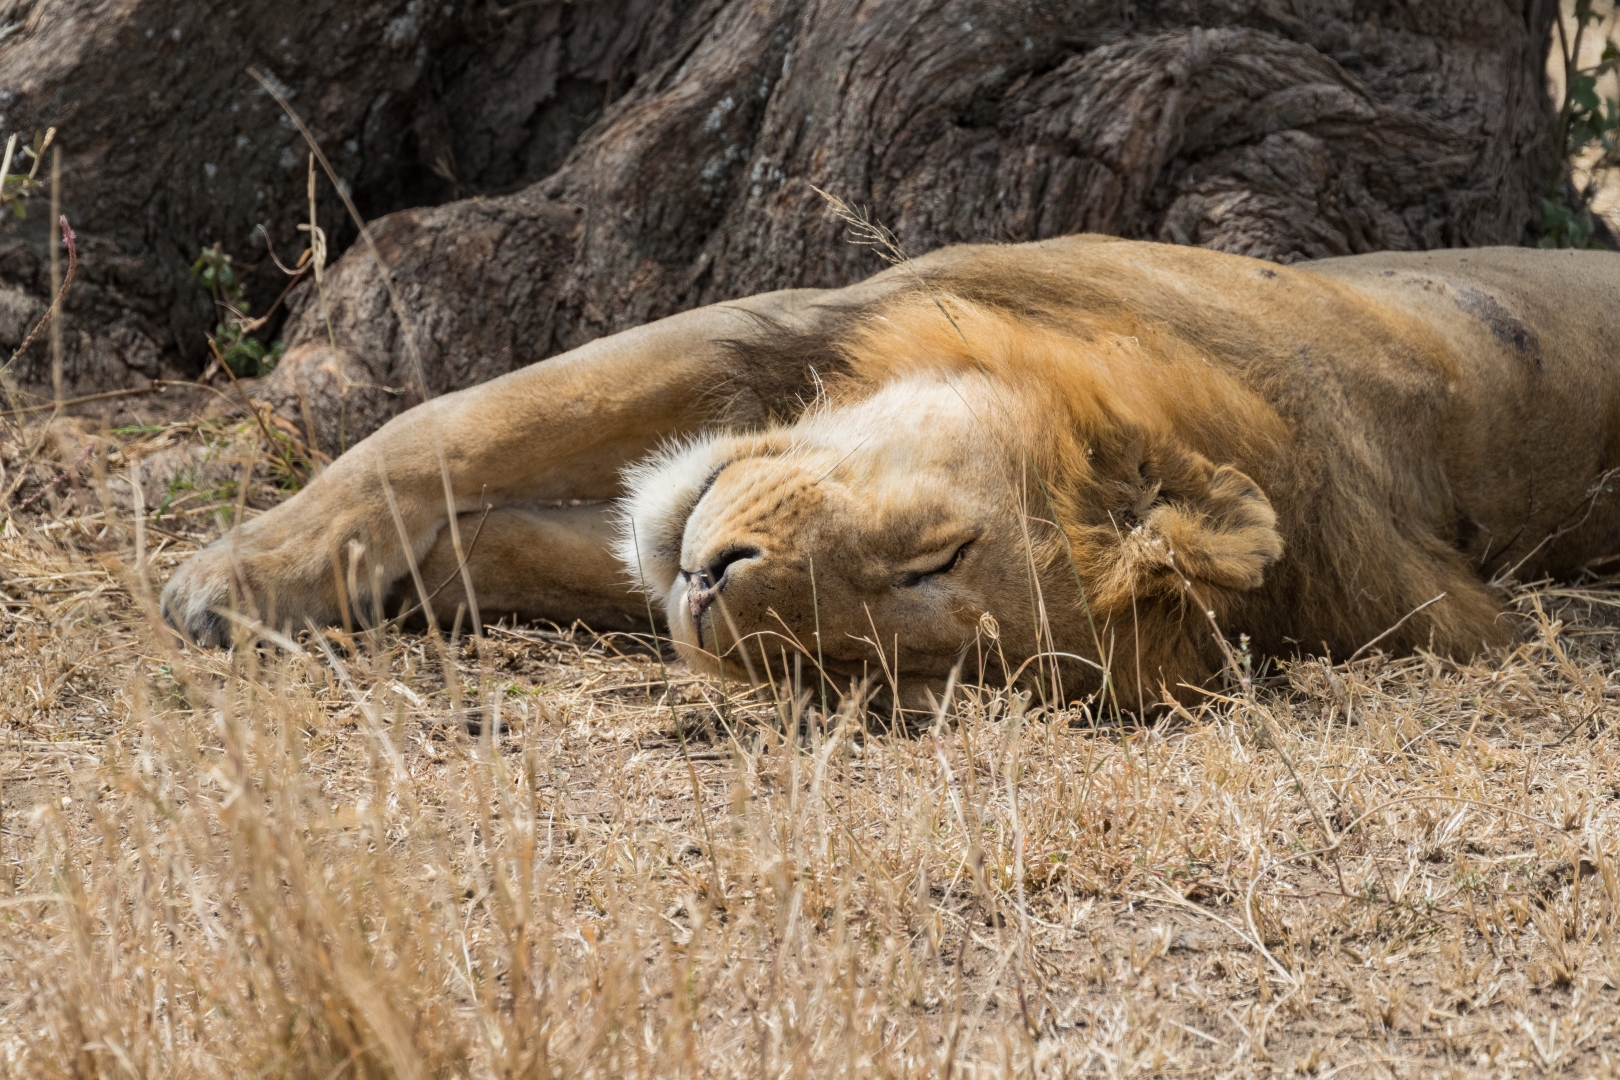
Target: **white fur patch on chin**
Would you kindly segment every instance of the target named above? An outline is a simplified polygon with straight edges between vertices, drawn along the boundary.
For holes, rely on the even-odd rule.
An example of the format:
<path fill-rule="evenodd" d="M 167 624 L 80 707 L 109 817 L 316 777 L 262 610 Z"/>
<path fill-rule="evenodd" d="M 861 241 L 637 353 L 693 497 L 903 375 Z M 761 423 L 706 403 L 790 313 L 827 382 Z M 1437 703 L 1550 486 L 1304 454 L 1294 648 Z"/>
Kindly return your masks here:
<path fill-rule="evenodd" d="M 627 493 L 617 506 L 617 528 L 612 550 L 639 589 L 658 599 L 667 596 L 682 569 L 679 564 L 686 523 L 711 476 L 730 459 L 733 437 L 720 433 L 710 433 L 671 445 L 627 467 L 622 474 Z"/>

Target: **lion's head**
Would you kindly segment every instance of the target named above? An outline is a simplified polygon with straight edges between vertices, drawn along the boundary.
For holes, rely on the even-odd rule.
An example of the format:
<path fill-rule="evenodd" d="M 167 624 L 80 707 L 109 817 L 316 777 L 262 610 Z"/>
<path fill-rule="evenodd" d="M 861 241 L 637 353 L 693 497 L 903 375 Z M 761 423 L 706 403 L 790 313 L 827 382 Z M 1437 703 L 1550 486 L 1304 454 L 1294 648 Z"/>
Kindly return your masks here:
<path fill-rule="evenodd" d="M 850 367 L 797 422 L 755 433 L 711 435 L 661 452 L 629 471 L 618 556 L 663 608 L 678 648 L 690 662 L 712 671 L 718 655 L 738 674 L 751 665 L 759 677 L 795 650 L 817 660 L 844 685 L 864 678 L 913 700 L 965 658 L 970 673 L 1060 670 L 1068 697 L 1099 686 L 1105 668 L 1133 706 L 1140 686 L 1156 700 L 1155 670 L 1195 670 L 1215 664 L 1208 612 L 1219 618 L 1281 552 L 1274 513 L 1257 483 L 1231 466 L 1217 466 L 1175 434 L 1177 409 L 1164 396 L 1198 393 L 1251 409 L 1247 394 L 1173 347 L 1155 360 L 1157 385 L 1143 386 L 1141 365 L 1124 363 L 1120 349 L 1142 349 L 1140 338 L 1048 327 L 958 298 L 909 297 L 857 321 L 842 344 Z"/>

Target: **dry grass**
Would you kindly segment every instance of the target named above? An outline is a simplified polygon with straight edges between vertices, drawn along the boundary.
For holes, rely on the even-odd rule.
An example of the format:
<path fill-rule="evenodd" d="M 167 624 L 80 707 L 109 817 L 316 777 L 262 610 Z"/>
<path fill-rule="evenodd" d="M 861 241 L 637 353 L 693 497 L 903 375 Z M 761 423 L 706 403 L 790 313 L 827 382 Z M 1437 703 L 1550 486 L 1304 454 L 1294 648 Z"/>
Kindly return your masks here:
<path fill-rule="evenodd" d="M 1526 590 L 1514 601 L 1523 644 L 1462 668 L 1426 657 L 1300 664 L 1260 688 L 1150 726 L 1105 725 L 1083 710 L 1042 714 L 996 688 L 968 688 L 934 730 L 907 737 L 868 732 L 851 713 L 819 717 L 809 687 L 751 695 L 663 664 L 646 642 L 527 627 L 451 644 L 400 633 L 222 653 L 179 649 L 152 625 L 149 589 L 214 529 L 215 511 L 268 505 L 278 460 L 252 422 L 154 426 L 100 442 L 13 432 L 2 456 L 13 513 L 0 531 L 0 1071 L 25 1076 L 311 1077 L 562 1076 L 1607 1075 L 1620 1043 L 1620 761 L 1614 582 Z M 140 563 L 127 478 L 138 461 L 149 511 Z M 166 475 L 197 470 L 177 494 Z"/>

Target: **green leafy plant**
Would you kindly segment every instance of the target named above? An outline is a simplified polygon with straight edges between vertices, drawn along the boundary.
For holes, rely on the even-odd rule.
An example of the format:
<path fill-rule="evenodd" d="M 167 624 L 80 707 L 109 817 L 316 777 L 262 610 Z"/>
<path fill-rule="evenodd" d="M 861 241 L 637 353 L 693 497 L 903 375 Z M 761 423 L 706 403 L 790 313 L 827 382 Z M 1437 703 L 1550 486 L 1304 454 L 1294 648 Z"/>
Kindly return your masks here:
<path fill-rule="evenodd" d="M 266 345 L 251 334 L 266 321 L 249 319 L 250 308 L 245 298 L 245 289 L 235 270 L 232 257 L 224 252 L 219 242 L 203 249 L 191 269 L 192 277 L 211 294 L 223 317 L 209 337 L 209 344 L 218 362 L 235 377 L 253 377 L 267 374 L 275 368 L 284 350 L 284 344 L 278 340 Z"/>
<path fill-rule="evenodd" d="M 11 168 L 17 152 L 18 134 L 13 134 L 7 142 L 4 160 L 0 162 L 0 212 L 8 208 L 16 219 L 27 218 L 26 199 L 44 187 L 44 182 L 37 175 L 45 151 L 54 139 L 55 127 L 42 133 L 36 132 L 29 143 L 20 152 L 31 164 L 27 173 L 12 173 Z"/>
<path fill-rule="evenodd" d="M 1582 67 L 1581 51 L 1588 32 L 1614 14 L 1613 2 L 1601 10 L 1594 0 L 1576 0 L 1569 21 L 1561 12 L 1556 22 L 1557 43 L 1564 74 L 1564 92 L 1552 140 L 1559 171 L 1553 187 L 1541 200 L 1542 236 L 1538 244 L 1543 247 L 1602 248 L 1604 230 L 1590 206 L 1600 183 L 1620 162 L 1620 102 L 1599 92 L 1600 80 L 1620 68 L 1620 47 L 1609 37 L 1596 65 Z"/>

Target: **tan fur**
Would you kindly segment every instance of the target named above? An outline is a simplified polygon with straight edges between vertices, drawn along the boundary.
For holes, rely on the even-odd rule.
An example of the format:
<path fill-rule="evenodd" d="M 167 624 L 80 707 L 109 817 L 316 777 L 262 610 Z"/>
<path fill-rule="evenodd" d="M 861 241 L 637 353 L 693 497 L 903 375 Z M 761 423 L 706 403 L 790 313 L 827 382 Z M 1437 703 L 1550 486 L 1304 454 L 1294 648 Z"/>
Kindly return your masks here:
<path fill-rule="evenodd" d="M 467 562 L 482 610 L 643 627 L 648 594 L 689 659 L 743 668 L 739 637 L 758 676 L 797 647 L 843 682 L 895 683 L 904 698 L 940 681 L 958 661 L 1010 673 L 1056 672 L 1068 697 L 1108 687 L 1127 708 L 1198 693 L 1226 662 L 1218 636 L 1257 659 L 1305 650 L 1343 657 L 1392 628 L 1382 646 L 1464 655 L 1511 638 L 1492 580 L 1567 574 L 1620 549 L 1620 502 L 1609 492 L 1620 449 L 1620 257 L 1507 249 L 1357 257 L 1287 268 L 1201 250 L 1083 237 L 1037 244 L 949 248 L 845 290 L 771 294 L 666 319 L 411 411 L 344 456 L 307 490 L 183 566 L 165 592 L 165 611 L 194 637 L 219 640 L 223 625 L 209 613 L 237 595 L 286 623 L 335 619 L 347 578 L 364 597 L 399 587 L 416 555 L 441 620 L 467 602 L 445 523 L 449 484 L 465 549 L 486 505 L 496 506 Z M 602 509 L 546 510 L 539 500 L 616 500 L 621 535 L 609 544 Z"/>

